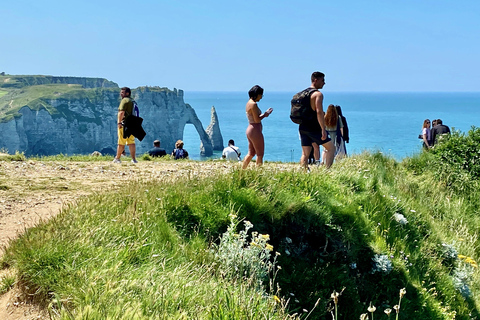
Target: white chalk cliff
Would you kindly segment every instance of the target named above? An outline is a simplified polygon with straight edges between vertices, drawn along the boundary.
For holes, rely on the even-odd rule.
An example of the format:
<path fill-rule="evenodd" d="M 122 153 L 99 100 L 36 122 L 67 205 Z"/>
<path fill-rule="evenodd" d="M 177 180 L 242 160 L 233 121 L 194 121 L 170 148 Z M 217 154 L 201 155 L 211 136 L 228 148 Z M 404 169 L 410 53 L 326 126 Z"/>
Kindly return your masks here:
<path fill-rule="evenodd" d="M 14 100 L 19 94 L 17 88 L 0 98 L 0 148 L 12 153 L 19 151 L 29 155 L 80 154 L 86 154 L 96 151 L 110 153 L 117 149 L 117 110 L 119 103 L 119 86 L 104 79 L 88 82 L 93 84 L 91 88 L 85 88 L 85 78 L 67 77 L 56 77 L 55 85 L 62 84 L 76 84 L 79 88 L 64 93 L 60 92 L 39 97 L 16 110 L 9 110 L 9 106 L 14 105 Z M 174 148 L 175 141 L 182 138 L 186 123 L 194 125 L 201 141 L 200 150 L 201 155 L 212 156 L 214 148 L 212 141 L 218 146 L 221 135 L 216 114 L 211 119 L 215 118 L 215 123 L 210 126 L 210 135 L 205 131 L 193 108 L 189 105 L 184 103 L 182 90 L 170 90 L 158 87 L 140 87 L 132 90 L 132 96 L 139 105 L 140 115 L 144 120 L 143 127 L 147 134 L 142 142 L 137 140 L 137 154 L 141 154 L 151 149 L 153 140 L 160 139 L 163 147 L 169 152 Z M 42 82 L 40 85 L 49 85 Z M 0 77 L 0 89 L 2 84 Z"/>

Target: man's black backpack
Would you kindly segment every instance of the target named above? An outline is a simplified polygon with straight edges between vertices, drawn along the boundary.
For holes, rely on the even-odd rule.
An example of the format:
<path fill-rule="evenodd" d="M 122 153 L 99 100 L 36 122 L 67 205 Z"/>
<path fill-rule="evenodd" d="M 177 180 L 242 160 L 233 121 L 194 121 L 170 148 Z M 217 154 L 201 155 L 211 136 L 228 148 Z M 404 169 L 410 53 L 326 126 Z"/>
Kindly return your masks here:
<path fill-rule="evenodd" d="M 310 99 L 311 93 L 318 90 L 310 87 L 294 95 L 291 101 L 291 110 L 290 117 L 293 122 L 297 124 L 301 124 L 302 122 L 307 121 L 313 118 L 315 114 L 311 108 Z"/>

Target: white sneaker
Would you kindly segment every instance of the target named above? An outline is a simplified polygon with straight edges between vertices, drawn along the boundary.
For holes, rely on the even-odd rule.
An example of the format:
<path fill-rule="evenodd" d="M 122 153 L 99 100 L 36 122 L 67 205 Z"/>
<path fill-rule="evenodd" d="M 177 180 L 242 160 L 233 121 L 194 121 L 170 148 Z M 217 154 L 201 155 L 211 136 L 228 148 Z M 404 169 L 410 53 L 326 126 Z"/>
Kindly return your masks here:
<path fill-rule="evenodd" d="M 131 163 L 136 164 L 139 162 L 135 159 L 133 159 L 132 158 Z"/>
<path fill-rule="evenodd" d="M 116 158 L 113 158 L 115 159 L 111 162 L 119 164 L 121 163 L 121 160 Z"/>

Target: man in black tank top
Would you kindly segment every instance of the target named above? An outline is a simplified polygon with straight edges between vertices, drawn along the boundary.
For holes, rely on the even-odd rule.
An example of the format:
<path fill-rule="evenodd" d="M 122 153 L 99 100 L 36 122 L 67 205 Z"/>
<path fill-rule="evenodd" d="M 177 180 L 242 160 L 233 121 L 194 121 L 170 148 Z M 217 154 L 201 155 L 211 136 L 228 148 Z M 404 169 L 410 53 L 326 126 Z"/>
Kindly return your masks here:
<path fill-rule="evenodd" d="M 325 75 L 319 71 L 312 73 L 311 80 L 311 88 L 317 89 L 312 92 L 310 96 L 310 102 L 312 113 L 315 115 L 311 121 L 307 121 L 299 125 L 299 130 L 301 141 L 302 150 L 301 165 L 307 168 L 308 166 L 308 158 L 312 149 L 312 143 L 316 143 L 323 146 L 326 152 L 326 159 L 322 159 L 323 162 L 328 169 L 333 162 L 334 156 L 334 146 L 325 129 L 325 123 L 323 107 L 323 94 L 318 89 L 322 89 L 325 84 Z"/>

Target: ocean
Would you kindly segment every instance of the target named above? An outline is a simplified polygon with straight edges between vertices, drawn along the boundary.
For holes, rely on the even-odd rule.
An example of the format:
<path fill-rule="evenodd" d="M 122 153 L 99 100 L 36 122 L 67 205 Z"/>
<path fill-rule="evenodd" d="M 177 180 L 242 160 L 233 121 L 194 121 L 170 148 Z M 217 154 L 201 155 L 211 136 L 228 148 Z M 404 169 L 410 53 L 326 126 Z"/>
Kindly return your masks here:
<path fill-rule="evenodd" d="M 329 92 L 322 89 L 324 96 L 324 111 L 329 104 L 340 105 L 349 127 L 350 141 L 346 146 L 348 155 L 357 154 L 365 151 L 380 151 L 399 160 L 420 152 L 422 143 L 418 136 L 421 132 L 424 119 L 443 119 L 443 124 L 466 133 L 473 126 L 480 126 L 480 92 L 472 93 L 358 93 Z M 210 124 L 212 105 L 216 110 L 225 147 L 229 139 L 233 139 L 242 152 L 242 158 L 247 154 L 248 144 L 245 133 L 248 122 L 245 113 L 245 105 L 248 100 L 248 92 L 184 92 L 184 101 L 193 107 L 204 128 Z M 295 92 L 265 92 L 264 97 L 258 104 L 262 112 L 272 106 L 274 110 L 270 116 L 262 121 L 265 140 L 264 161 L 298 162 L 302 154 L 297 125 L 290 121 L 290 100 Z M 191 159 L 200 160 L 207 159 L 200 156 L 200 140 L 193 125 L 186 125 L 183 139 Z M 221 152 L 217 150 L 211 158 L 221 158 Z"/>

